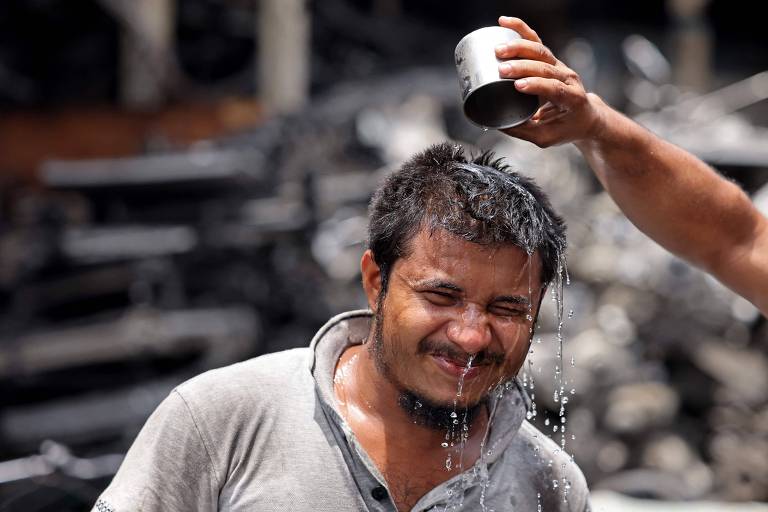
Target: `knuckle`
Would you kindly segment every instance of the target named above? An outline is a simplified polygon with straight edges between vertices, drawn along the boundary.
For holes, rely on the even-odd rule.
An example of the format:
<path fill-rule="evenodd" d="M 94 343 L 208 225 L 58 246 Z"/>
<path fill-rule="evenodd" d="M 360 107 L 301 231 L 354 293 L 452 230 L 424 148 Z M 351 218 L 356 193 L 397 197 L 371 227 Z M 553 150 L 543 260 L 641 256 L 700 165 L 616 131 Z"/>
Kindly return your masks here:
<path fill-rule="evenodd" d="M 560 83 L 555 87 L 554 91 L 554 95 L 557 100 L 561 100 L 566 97 L 567 93 L 567 90 L 564 83 Z"/>
<path fill-rule="evenodd" d="M 549 76 L 550 78 L 559 79 L 563 76 L 561 72 L 557 67 L 550 64 L 546 64 L 548 73 L 549 71 Z"/>
<path fill-rule="evenodd" d="M 516 41 L 511 41 L 506 44 L 505 49 L 505 53 L 509 55 L 510 56 L 516 55 L 520 50 L 521 44 L 519 40 L 514 40 Z"/>

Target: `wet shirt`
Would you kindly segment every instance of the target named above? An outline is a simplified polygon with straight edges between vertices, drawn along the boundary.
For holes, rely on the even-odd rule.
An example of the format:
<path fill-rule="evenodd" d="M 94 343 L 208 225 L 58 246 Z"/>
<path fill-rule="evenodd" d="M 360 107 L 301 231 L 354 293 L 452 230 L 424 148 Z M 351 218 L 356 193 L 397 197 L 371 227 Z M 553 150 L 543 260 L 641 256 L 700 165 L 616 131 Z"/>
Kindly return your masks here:
<path fill-rule="evenodd" d="M 354 311 L 332 318 L 316 335 L 309 347 L 270 354 L 202 374 L 178 386 L 150 417 L 127 454 L 119 470 L 92 510 L 97 512 L 162 511 L 362 511 L 396 511 L 383 478 L 337 410 L 333 390 L 333 371 L 340 355 L 349 345 L 361 343 L 368 334 L 370 311 Z M 473 467 L 434 488 L 420 499 L 412 510 L 590 511 L 586 483 L 579 469 L 559 447 L 524 419 L 528 401 L 517 383 L 512 381 L 494 391 L 490 399 L 491 428 L 484 452 Z"/>

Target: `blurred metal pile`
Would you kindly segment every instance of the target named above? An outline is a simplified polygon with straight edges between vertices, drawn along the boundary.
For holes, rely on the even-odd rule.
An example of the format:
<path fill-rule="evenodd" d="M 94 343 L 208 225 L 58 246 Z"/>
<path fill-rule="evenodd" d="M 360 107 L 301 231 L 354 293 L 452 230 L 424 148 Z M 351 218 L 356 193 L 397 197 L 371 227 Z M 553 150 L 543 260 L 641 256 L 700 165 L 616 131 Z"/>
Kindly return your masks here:
<path fill-rule="evenodd" d="M 92 501 L 120 459 L 107 456 L 124 450 L 147 415 L 175 383 L 203 370 L 269 351 L 307 344 L 313 331 L 333 313 L 364 304 L 357 271 L 365 233 L 367 200 L 383 173 L 428 144 L 450 138 L 498 150 L 516 168 L 535 177 L 569 221 L 571 285 L 566 288 L 566 361 L 566 378 L 575 391 L 568 406 L 566 443 L 593 486 L 654 498 L 768 500 L 768 325 L 752 306 L 651 243 L 623 217 L 570 148 L 541 149 L 468 126 L 458 109 L 453 70 L 412 70 L 381 80 L 342 85 L 319 98 L 300 116 L 276 118 L 253 130 L 182 153 L 103 161 L 49 162 L 41 172 L 48 189 L 3 198 L 10 216 L 0 227 L 0 380 L 5 389 L 0 406 L 0 456 L 17 460 L 0 468 L 0 496 L 17 506 L 35 492 L 23 474 L 68 492 L 73 504 Z M 529 370 L 537 381 L 538 426 L 558 441 L 562 432 L 552 432 L 559 406 L 553 402 L 554 326 L 551 306 L 542 314 Z"/>
<path fill-rule="evenodd" d="M 262 150 L 250 147 L 233 148 L 201 148 L 189 152 L 100 161 L 51 161 L 42 169 L 41 178 L 47 189 L 22 191 L 4 198 L 7 220 L 0 225 L 0 386 L 0 460 L 23 457 L 0 465 L 0 494 L 0 508 L 35 510 L 44 506 L 51 485 L 65 494 L 84 495 L 72 509 L 80 510 L 95 497 L 116 468 L 120 458 L 103 456 L 124 451 L 150 413 L 176 384 L 198 373 L 289 344 L 303 345 L 328 312 L 312 298 L 319 270 L 308 255 L 307 240 L 314 217 L 303 182 L 279 181 Z M 66 501 L 54 501 L 54 510 L 67 510 Z M 50 446 L 63 446 L 52 460 Z M 42 446 L 42 454 L 24 458 Z M 41 475 L 52 481 L 39 487 Z M 93 480 L 84 490 L 82 480 Z"/>

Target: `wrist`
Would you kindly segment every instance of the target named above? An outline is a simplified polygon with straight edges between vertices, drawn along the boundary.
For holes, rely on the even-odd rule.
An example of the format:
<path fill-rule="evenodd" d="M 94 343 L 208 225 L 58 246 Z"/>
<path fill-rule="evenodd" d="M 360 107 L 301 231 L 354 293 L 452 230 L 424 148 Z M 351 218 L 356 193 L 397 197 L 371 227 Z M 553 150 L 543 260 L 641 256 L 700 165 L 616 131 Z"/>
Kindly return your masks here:
<path fill-rule="evenodd" d="M 607 111 L 611 108 L 596 94 L 591 92 L 586 94 L 587 104 L 587 112 L 589 112 L 589 120 L 582 134 L 582 137 L 574 141 L 574 144 L 581 149 L 585 149 L 599 145 L 606 140 L 608 132 L 609 123 Z"/>
<path fill-rule="evenodd" d="M 592 118 L 582 138 L 573 143 L 582 151 L 607 151 L 620 148 L 627 149 L 646 142 L 645 130 L 625 116 L 605 103 L 597 94 L 587 93 L 587 99 Z"/>

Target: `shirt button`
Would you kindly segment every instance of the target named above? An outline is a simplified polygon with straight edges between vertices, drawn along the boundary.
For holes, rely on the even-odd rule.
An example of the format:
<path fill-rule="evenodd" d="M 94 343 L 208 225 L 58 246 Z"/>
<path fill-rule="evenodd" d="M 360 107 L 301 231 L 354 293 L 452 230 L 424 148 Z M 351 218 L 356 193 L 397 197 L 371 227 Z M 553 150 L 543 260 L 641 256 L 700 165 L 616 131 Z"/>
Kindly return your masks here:
<path fill-rule="evenodd" d="M 388 493 L 385 487 L 381 486 L 377 486 L 371 490 L 371 495 L 375 500 L 380 501 L 385 499 L 388 497 Z"/>

